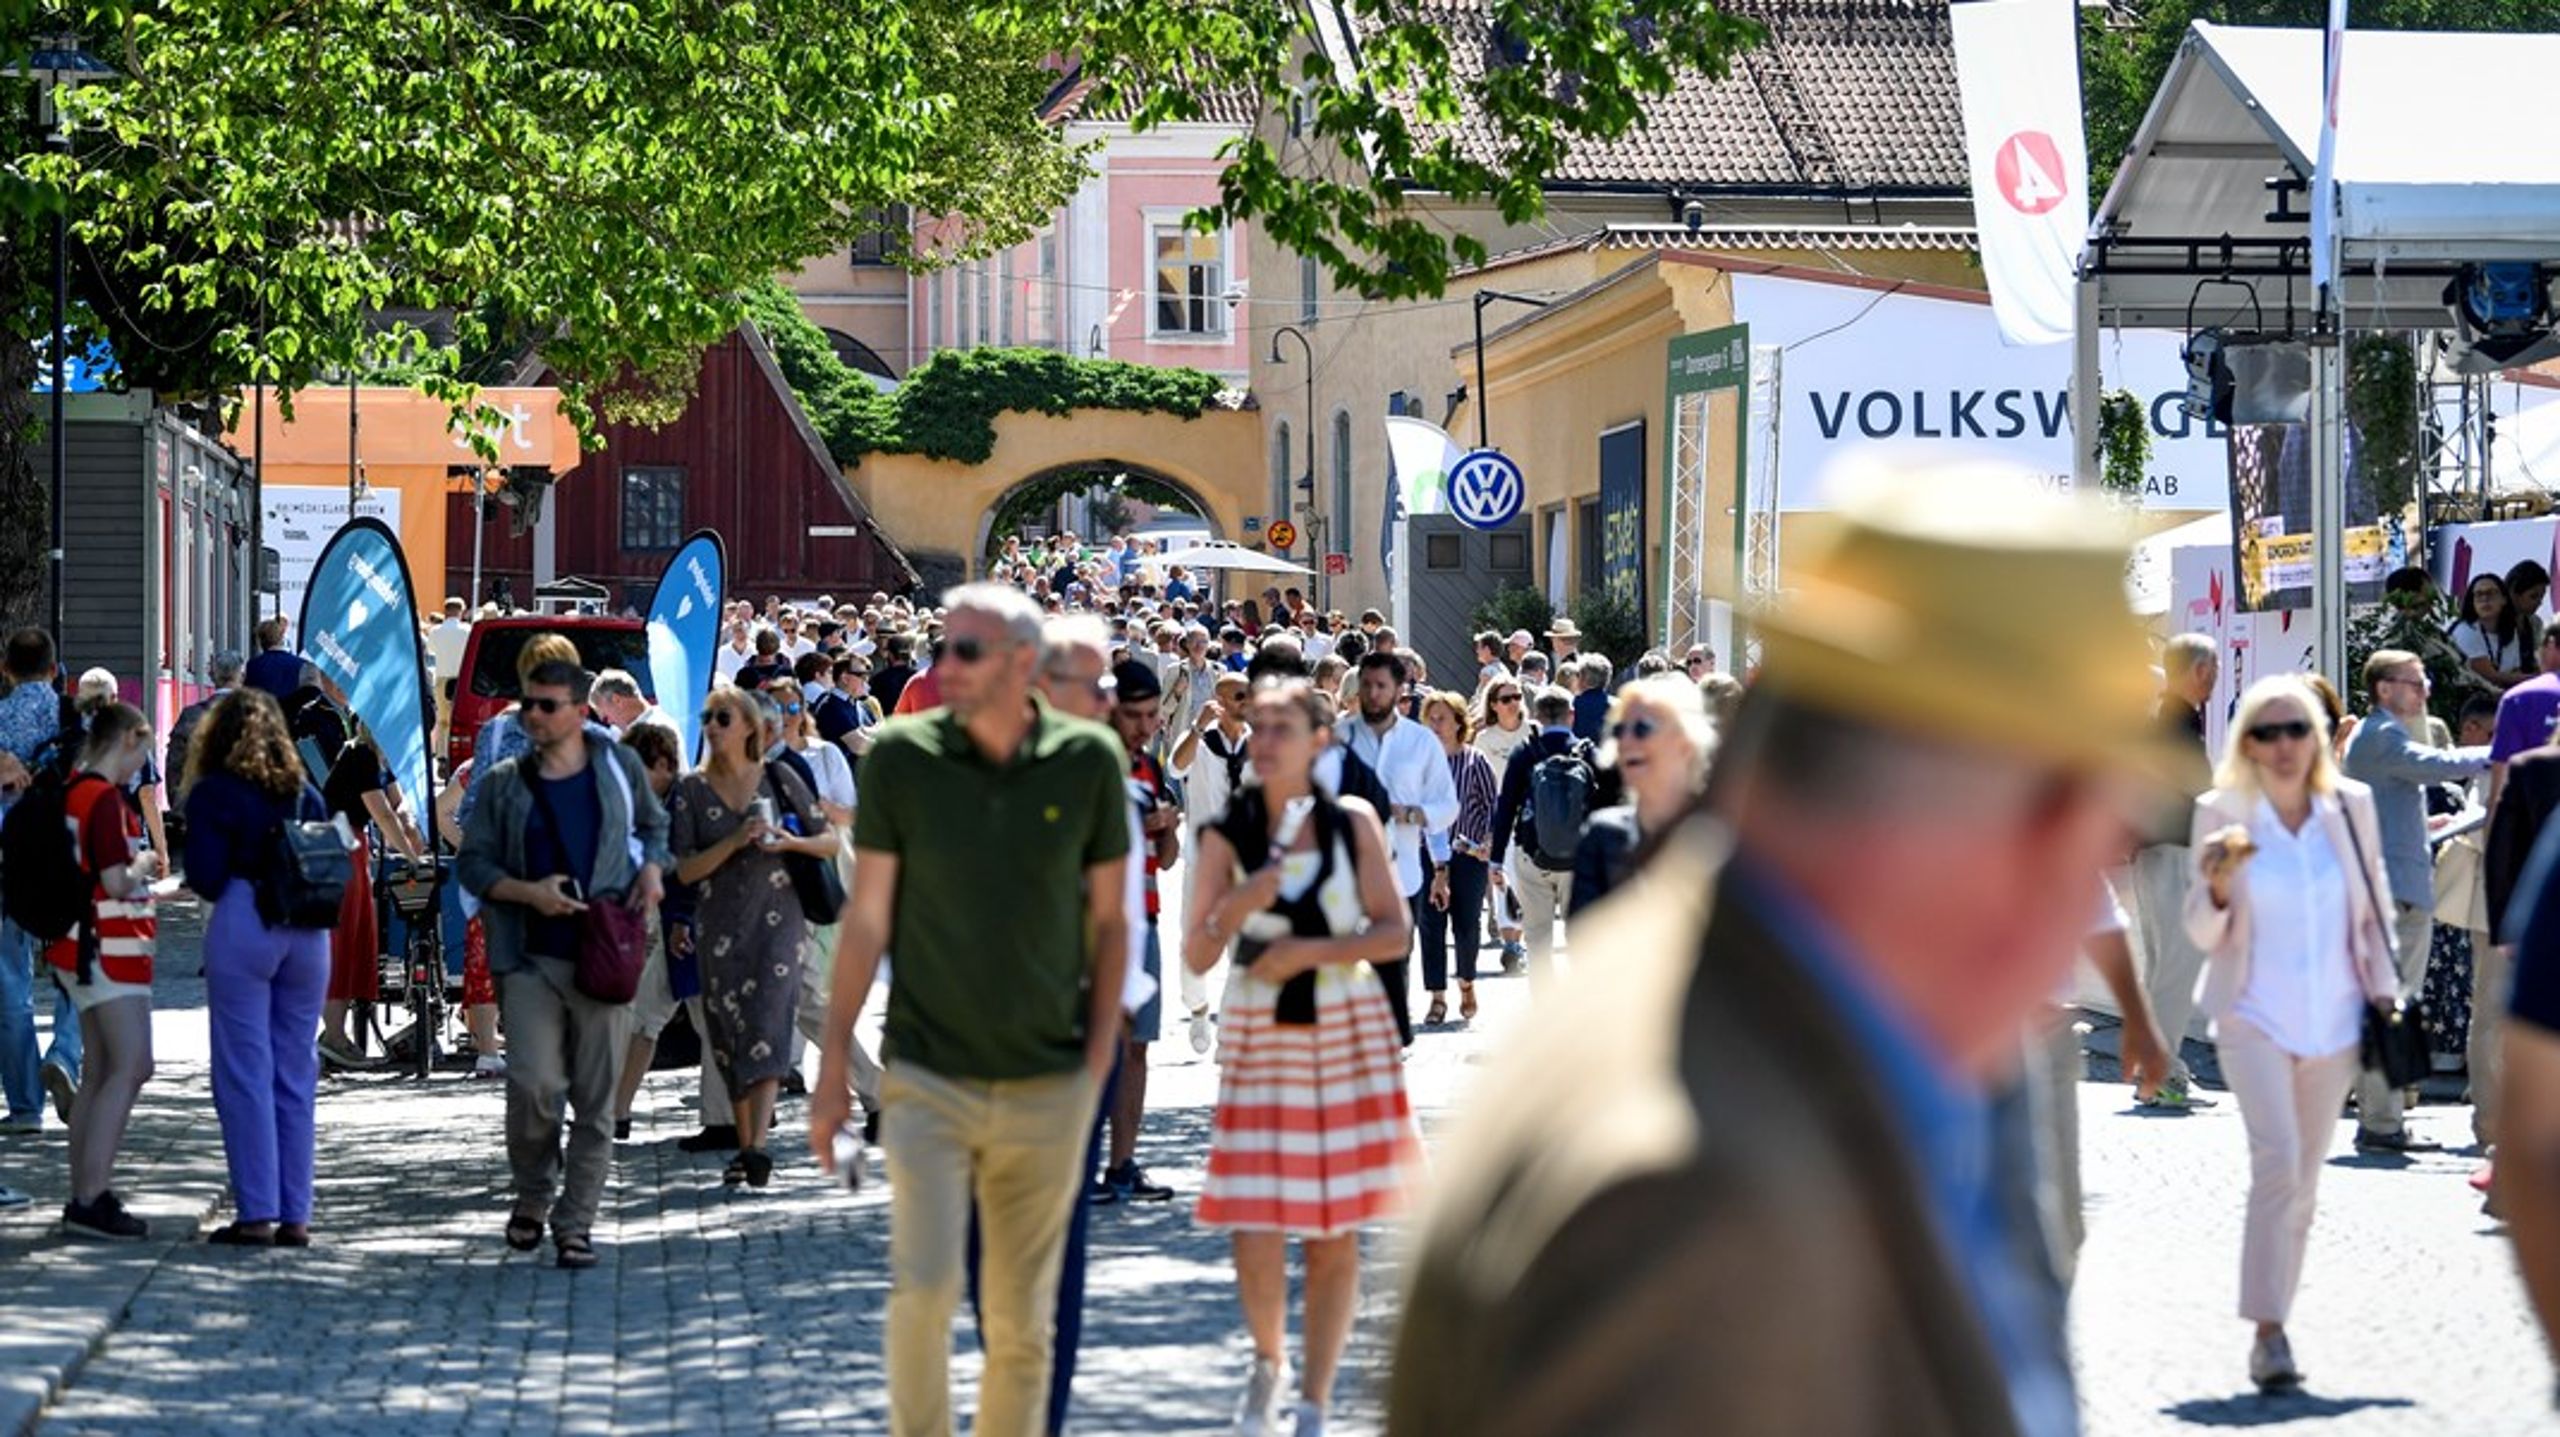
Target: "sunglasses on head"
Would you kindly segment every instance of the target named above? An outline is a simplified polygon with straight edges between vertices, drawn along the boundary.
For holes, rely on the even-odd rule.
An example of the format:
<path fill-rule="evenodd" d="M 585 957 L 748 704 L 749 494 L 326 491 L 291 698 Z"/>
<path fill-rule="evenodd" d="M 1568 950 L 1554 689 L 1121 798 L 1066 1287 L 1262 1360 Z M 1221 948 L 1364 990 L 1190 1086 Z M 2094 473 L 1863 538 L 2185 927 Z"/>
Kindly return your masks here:
<path fill-rule="evenodd" d="M 526 710 L 547 715 L 576 707 L 574 701 L 547 697 L 527 697 L 522 700 L 522 705 Z"/>
<path fill-rule="evenodd" d="M 1659 729 L 1656 721 L 1650 717 L 1640 717 L 1629 720 L 1624 720 L 1612 726 L 1610 730 L 1611 736 L 1622 741 L 1629 738 L 1645 740 L 1654 736 Z"/>
<path fill-rule="evenodd" d="M 2297 719 L 2254 725 L 2247 729 L 2247 737 L 2260 744 L 2271 744 L 2281 740 L 2307 740 L 2313 733 L 2313 726 L 2308 720 Z"/>

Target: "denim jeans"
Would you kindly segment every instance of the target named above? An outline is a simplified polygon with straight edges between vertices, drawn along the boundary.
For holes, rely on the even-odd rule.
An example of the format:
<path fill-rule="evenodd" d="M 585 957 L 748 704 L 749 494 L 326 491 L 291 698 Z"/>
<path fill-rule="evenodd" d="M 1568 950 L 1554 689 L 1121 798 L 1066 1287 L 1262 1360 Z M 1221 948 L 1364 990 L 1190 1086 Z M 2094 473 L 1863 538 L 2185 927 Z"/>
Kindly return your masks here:
<path fill-rule="evenodd" d="M 41 1064 L 49 1060 L 64 1068 L 76 1086 L 81 1073 L 82 1047 L 77 1013 L 68 994 L 58 985 L 46 980 L 42 988 L 53 993 L 54 1015 L 49 1050 L 38 1049 L 34 1021 L 34 1004 L 38 988 L 38 947 L 32 936 L 12 922 L 0 918 L 0 1092 L 5 1092 L 8 1117 L 21 1120 L 40 1114 L 44 1106 Z"/>

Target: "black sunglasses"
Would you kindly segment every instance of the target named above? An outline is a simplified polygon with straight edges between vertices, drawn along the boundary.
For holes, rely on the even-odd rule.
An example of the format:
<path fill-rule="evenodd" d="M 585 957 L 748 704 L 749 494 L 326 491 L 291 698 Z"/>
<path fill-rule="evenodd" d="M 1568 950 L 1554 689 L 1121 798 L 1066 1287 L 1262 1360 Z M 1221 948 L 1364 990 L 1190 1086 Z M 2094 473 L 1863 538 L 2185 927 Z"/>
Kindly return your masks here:
<path fill-rule="evenodd" d="M 965 664 L 975 664 L 993 652 L 994 646 L 991 642 L 973 636 L 949 639 L 945 647 L 945 657 L 955 659 Z"/>
<path fill-rule="evenodd" d="M 1621 740 L 1629 738 L 1648 740 L 1659 730 L 1656 721 L 1649 717 L 1640 717 L 1630 720 L 1622 721 L 1612 726 L 1610 732 L 1612 737 Z"/>
<path fill-rule="evenodd" d="M 723 728 L 731 726 L 734 716 L 733 711 L 725 707 L 705 710 L 700 717 L 704 724 Z"/>
<path fill-rule="evenodd" d="M 2271 744 L 2283 739 L 2300 740 L 2308 739 L 2314 731 L 2312 724 L 2306 720 L 2298 719 L 2254 725 L 2245 731 L 2251 740 L 2261 744 Z"/>
<path fill-rule="evenodd" d="M 522 705 L 526 710 L 547 715 L 575 707 L 574 701 L 544 697 L 527 697 L 522 700 Z"/>
<path fill-rule="evenodd" d="M 1499 704 L 1513 704 L 1521 701 L 1521 695 L 1517 693 L 1501 693 L 1493 696 L 1492 702 Z"/>

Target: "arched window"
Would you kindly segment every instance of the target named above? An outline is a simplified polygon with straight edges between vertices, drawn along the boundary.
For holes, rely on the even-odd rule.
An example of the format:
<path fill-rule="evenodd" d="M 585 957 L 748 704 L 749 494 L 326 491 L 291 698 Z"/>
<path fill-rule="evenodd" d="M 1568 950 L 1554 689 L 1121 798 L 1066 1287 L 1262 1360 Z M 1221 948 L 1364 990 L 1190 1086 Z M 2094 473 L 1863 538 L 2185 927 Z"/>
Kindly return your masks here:
<path fill-rule="evenodd" d="M 1337 409 L 1332 418 L 1333 477 L 1330 551 L 1348 554 L 1353 551 L 1354 513 L 1352 445 L 1352 420 L 1347 410 Z"/>
<path fill-rule="evenodd" d="M 1286 517 L 1290 511 L 1290 495 L 1295 473 L 1292 457 L 1292 437 L 1289 423 L 1283 419 L 1275 427 L 1272 449 L 1272 466 L 1270 492 L 1270 508 L 1265 522 Z"/>
<path fill-rule="evenodd" d="M 893 380 L 897 377 L 887 364 L 871 347 L 859 340 L 832 328 L 824 328 L 820 331 L 826 339 L 838 360 L 851 369 Z"/>

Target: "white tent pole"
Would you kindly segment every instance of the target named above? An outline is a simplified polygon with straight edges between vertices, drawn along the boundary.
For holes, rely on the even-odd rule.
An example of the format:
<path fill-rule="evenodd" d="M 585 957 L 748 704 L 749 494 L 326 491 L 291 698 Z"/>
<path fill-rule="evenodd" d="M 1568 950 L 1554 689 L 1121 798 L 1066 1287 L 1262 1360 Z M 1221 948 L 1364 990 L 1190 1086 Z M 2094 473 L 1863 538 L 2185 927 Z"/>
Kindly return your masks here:
<path fill-rule="evenodd" d="M 2317 621 L 2318 671 L 2330 677 L 2343 693 L 2353 691 L 2346 672 L 2346 557 L 2343 546 L 2345 493 L 2345 338 L 2332 307 L 2321 315 L 2322 335 L 2315 337 L 2311 350 L 2312 388 L 2310 412 L 2312 519 L 2315 538 L 2313 606 Z"/>
<path fill-rule="evenodd" d="M 2069 394 L 2069 416 L 2073 441 L 2073 490 L 2085 495 L 2098 492 L 2100 477 L 2099 449 L 2100 337 L 2099 289 L 2096 277 L 2085 272 L 2075 285 L 2075 325 L 2073 358 Z"/>

